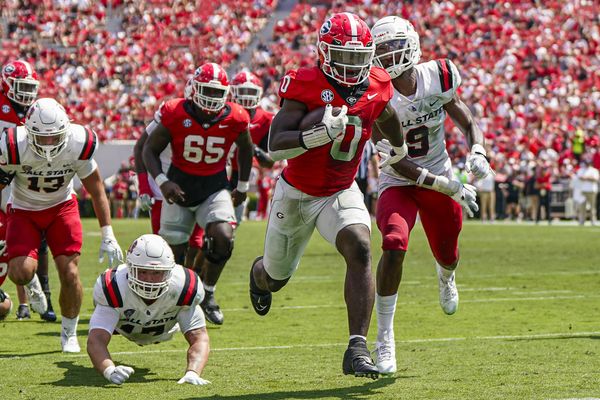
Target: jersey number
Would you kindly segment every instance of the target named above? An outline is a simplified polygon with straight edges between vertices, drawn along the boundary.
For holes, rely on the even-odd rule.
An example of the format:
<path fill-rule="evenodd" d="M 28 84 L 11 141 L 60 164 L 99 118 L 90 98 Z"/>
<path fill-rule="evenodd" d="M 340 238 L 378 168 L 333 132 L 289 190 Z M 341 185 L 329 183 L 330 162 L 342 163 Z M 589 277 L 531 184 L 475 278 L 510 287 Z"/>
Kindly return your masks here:
<path fill-rule="evenodd" d="M 408 148 L 408 154 L 411 158 L 415 158 L 424 156 L 428 153 L 429 149 L 429 140 L 428 142 L 429 131 L 426 126 L 422 126 L 411 130 L 407 132 L 406 137 L 406 141 Z"/>
<path fill-rule="evenodd" d="M 353 159 L 356 154 L 357 148 L 362 135 L 362 120 L 356 116 L 348 115 L 348 122 L 342 140 L 333 142 L 330 152 L 331 157 L 336 160 L 343 161 L 349 161 Z M 342 148 L 347 148 L 348 150 L 342 150 Z"/>
<path fill-rule="evenodd" d="M 226 140 L 224 137 L 209 137 L 205 139 L 204 137 L 197 135 L 190 135 L 185 138 L 183 156 L 185 160 L 194 163 L 198 163 L 202 161 L 208 164 L 216 163 L 224 156 L 224 148 L 217 146 L 224 144 Z"/>
<path fill-rule="evenodd" d="M 28 189 L 34 191 L 38 192 L 43 191 L 46 193 L 52 193 L 58 191 L 63 185 L 65 181 L 65 176 L 56 176 L 54 177 L 47 177 L 43 178 L 37 177 L 28 177 L 29 183 Z M 41 181 L 41 187 L 40 184 L 40 179 Z"/>
<path fill-rule="evenodd" d="M 164 333 L 165 325 L 156 325 L 158 326 L 148 327 L 143 327 L 141 330 L 141 334 L 151 334 L 155 336 L 156 336 L 160 335 Z M 131 334 L 135 328 L 134 326 L 129 324 L 125 324 L 120 327 L 121 330 L 129 334 Z"/>

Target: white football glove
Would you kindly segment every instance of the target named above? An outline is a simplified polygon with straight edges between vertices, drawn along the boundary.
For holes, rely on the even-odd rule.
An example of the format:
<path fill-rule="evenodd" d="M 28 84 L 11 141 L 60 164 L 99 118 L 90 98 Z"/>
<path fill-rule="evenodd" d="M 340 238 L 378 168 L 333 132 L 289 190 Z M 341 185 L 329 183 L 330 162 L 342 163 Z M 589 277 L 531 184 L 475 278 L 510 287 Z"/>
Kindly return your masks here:
<path fill-rule="evenodd" d="M 211 382 L 202 378 L 194 371 L 187 371 L 185 375 L 176 383 L 181 384 L 182 384 L 186 383 L 194 385 L 206 385 L 211 383 Z"/>
<path fill-rule="evenodd" d="M 321 121 L 327 129 L 327 133 L 332 141 L 337 140 L 341 140 L 347 124 L 348 120 L 347 113 L 348 109 L 346 105 L 343 105 L 340 112 L 337 116 L 333 116 L 332 113 L 333 108 L 331 104 L 327 104 Z"/>
<path fill-rule="evenodd" d="M 121 385 L 135 372 L 133 368 L 125 366 L 109 366 L 104 370 L 103 374 L 106 379 L 111 382 L 115 384 Z"/>
<path fill-rule="evenodd" d="M 123 254 L 121 249 L 115 237 L 111 226 L 107 225 L 102 227 L 102 238 L 100 246 L 99 257 L 99 262 L 103 263 L 105 254 L 108 258 L 108 262 L 110 268 L 123 262 Z"/>
<path fill-rule="evenodd" d="M 471 153 L 467 158 L 465 166 L 466 171 L 472 173 L 476 179 L 481 179 L 485 177 L 489 174 L 491 169 L 489 163 L 486 158 L 486 153 L 484 148 L 480 144 L 475 144 L 471 149 Z"/>
<path fill-rule="evenodd" d="M 0 240 L 0 257 L 2 257 L 5 253 L 7 250 L 7 245 L 6 240 Z"/>
<path fill-rule="evenodd" d="M 404 143 L 402 147 L 395 147 L 386 139 L 377 142 L 376 147 L 381 158 L 381 162 L 379 166 L 381 168 L 394 164 L 406 157 L 408 150 L 406 143 Z"/>
<path fill-rule="evenodd" d="M 461 205 L 463 209 L 469 217 L 473 217 L 475 212 L 477 212 L 479 208 L 476 201 L 476 189 L 473 185 L 467 184 L 460 184 L 459 190 L 450 197 Z"/>
<path fill-rule="evenodd" d="M 150 211 L 155 201 L 155 199 L 149 195 L 147 194 L 141 194 L 139 198 L 139 206 L 140 210 L 145 211 Z"/>

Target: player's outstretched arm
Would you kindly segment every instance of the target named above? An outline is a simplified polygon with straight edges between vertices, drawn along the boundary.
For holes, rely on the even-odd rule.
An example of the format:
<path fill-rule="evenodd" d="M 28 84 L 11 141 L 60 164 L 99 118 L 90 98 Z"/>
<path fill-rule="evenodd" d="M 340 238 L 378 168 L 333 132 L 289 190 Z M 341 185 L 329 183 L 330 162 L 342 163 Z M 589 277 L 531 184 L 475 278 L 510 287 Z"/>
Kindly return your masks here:
<path fill-rule="evenodd" d="M 97 167 L 90 175 L 82 179 L 82 184 L 91 196 L 93 207 L 101 228 L 102 234 L 99 257 L 99 262 L 103 261 L 105 255 L 108 255 L 109 267 L 123 261 L 123 254 L 114 235 L 111 225 L 110 209 L 104 186 Z"/>
<path fill-rule="evenodd" d="M 211 383 L 211 382 L 200 377 L 201 374 L 208 360 L 209 348 L 209 339 L 206 327 L 202 327 L 200 328 L 187 331 L 184 335 L 190 346 L 189 346 L 187 354 L 187 365 L 186 374 L 177 382 L 180 384 L 187 383 L 197 385 L 205 385 Z"/>
<path fill-rule="evenodd" d="M 151 209 L 153 203 L 152 192 L 148 179 L 148 174 L 143 159 L 143 147 L 148 138 L 148 135 L 145 130 L 136 142 L 134 146 L 134 150 L 135 168 L 138 180 L 139 196 L 140 207 L 143 211 L 147 211 Z"/>
<path fill-rule="evenodd" d="M 444 105 L 444 108 L 455 124 L 466 137 L 470 150 L 470 154 L 467 158 L 466 165 L 467 172 L 471 172 L 477 179 L 481 179 L 488 175 L 491 170 L 484 145 L 484 136 L 475 121 L 471 112 L 464 102 L 455 94 L 452 100 Z"/>
<path fill-rule="evenodd" d="M 239 167 L 239 178 L 237 188 L 233 190 L 232 195 L 233 203 L 236 207 L 244 202 L 246 198 L 246 193 L 249 188 L 249 179 L 252 167 L 253 147 L 250 134 L 248 130 L 246 130 L 238 136 L 235 142 L 238 149 L 237 160 Z"/>

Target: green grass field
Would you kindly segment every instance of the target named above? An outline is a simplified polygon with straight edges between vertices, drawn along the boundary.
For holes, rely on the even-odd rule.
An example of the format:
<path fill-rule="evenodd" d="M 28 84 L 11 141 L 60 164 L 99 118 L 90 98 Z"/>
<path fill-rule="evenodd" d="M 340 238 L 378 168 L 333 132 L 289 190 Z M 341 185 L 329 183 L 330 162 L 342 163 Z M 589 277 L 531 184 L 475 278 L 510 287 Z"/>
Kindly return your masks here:
<path fill-rule="evenodd" d="M 564 399 L 600 397 L 600 228 L 570 226 L 494 225 L 466 223 L 461 238 L 461 264 L 457 277 L 461 301 L 457 315 L 445 316 L 438 305 L 437 279 L 432 258 L 420 225 L 413 232 L 396 314 L 398 373 L 392 377 L 373 381 L 341 375 L 341 360 L 347 341 L 346 313 L 343 297 L 344 264 L 337 252 L 315 233 L 298 271 L 286 288 L 275 295 L 272 309 L 268 316 L 260 318 L 251 309 L 247 291 L 249 262 L 262 253 L 265 223 L 245 222 L 238 231 L 234 253 L 218 285 L 217 297 L 225 313 L 225 323 L 222 327 L 209 326 L 212 351 L 203 376 L 213 382 L 207 388 L 175 384 L 185 371 L 186 344 L 181 334 L 170 342 L 141 348 L 117 335 L 109 346 L 115 361 L 135 368 L 136 374 L 122 387 L 111 385 L 93 370 L 84 350 L 79 356 L 60 353 L 59 324 L 43 323 L 36 314 L 31 321 L 15 321 L 14 312 L 0 326 L 0 399 L 193 399 L 197 398 L 257 400 L 314 399 Z M 80 342 L 84 349 L 91 310 L 93 282 L 104 267 L 98 263 L 99 231 L 96 220 L 84 220 L 85 238 L 80 270 L 85 291 L 79 330 Z M 131 221 L 115 221 L 115 232 L 124 250 L 136 236 L 149 230 L 149 220 Z M 54 304 L 58 302 L 58 283 L 55 271 L 50 268 Z M 380 235 L 374 233 L 374 265 L 379 257 Z M 374 315 L 368 344 L 372 347 L 376 332 Z M 4 287 L 15 300 L 15 288 L 9 281 Z"/>

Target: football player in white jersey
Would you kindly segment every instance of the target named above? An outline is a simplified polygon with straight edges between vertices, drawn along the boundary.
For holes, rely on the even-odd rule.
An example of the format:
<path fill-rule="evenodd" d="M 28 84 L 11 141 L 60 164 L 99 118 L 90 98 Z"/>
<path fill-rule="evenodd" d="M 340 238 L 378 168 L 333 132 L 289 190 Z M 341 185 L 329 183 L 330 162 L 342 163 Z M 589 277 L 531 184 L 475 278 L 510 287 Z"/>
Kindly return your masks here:
<path fill-rule="evenodd" d="M 122 254 L 112 230 L 109 207 L 101 177 L 93 157 L 97 142 L 96 135 L 86 127 L 71 123 L 63 107 L 53 99 L 43 98 L 35 101 L 27 112 L 23 126 L 6 129 L 0 137 L 0 189 L 10 184 L 11 192 L 8 202 L 7 245 L 9 249 L 9 277 L 16 284 L 26 285 L 32 280 L 37 268 L 37 254 L 43 232 L 53 254 L 61 284 L 59 300 L 62 317 L 61 344 L 63 352 L 80 352 L 76 331 L 83 293 L 78 271 L 78 265 L 82 242 L 82 227 L 72 181 L 75 174 L 80 178 L 85 188 L 91 195 L 94 209 L 101 227 L 102 235 L 99 262 L 108 254 L 109 264 L 122 259 Z"/>
<path fill-rule="evenodd" d="M 471 150 L 467 160 L 467 169 L 478 179 L 491 172 L 484 147 L 484 138 L 467 107 L 455 92 L 462 81 L 457 68 L 450 60 L 444 59 L 417 64 L 421 55 L 419 37 L 410 22 L 395 16 L 388 16 L 376 22 L 372 29 L 376 49 L 375 64 L 386 69 L 392 78 L 394 93 L 391 103 L 401 121 L 408 150 L 407 159 L 421 166 L 421 175 L 415 181 L 405 178 L 389 167 L 384 168 L 380 176 L 377 223 L 382 235 L 383 254 L 378 264 L 376 307 L 378 326 L 376 349 L 377 366 L 382 374 L 396 372 L 393 320 L 404 258 L 408 247 L 409 235 L 419 214 L 434 257 L 439 280 L 440 302 L 443 311 L 449 315 L 456 312 L 459 300 L 453 273 L 459 262 L 458 238 L 462 225 L 462 208 L 465 196 L 472 198 L 465 210 L 470 216 L 476 209 L 474 187 L 454 181 L 450 161 L 445 144 L 444 122 L 447 113 L 465 135 Z M 385 143 L 379 143 L 378 147 L 385 158 L 395 152 Z M 438 176 L 431 185 L 425 181 L 430 172 Z"/>
<path fill-rule="evenodd" d="M 211 383 L 200 377 L 208 358 L 209 350 L 209 339 L 203 312 L 199 306 L 204 296 L 203 286 L 198 276 L 194 271 L 175 264 L 173 252 L 164 239 L 155 234 L 145 234 L 136 239 L 127 251 L 126 263 L 102 273 L 94 285 L 94 297 L 95 309 L 91 317 L 87 348 L 91 360 L 95 368 L 109 381 L 116 384 L 123 384 L 134 372 L 133 368 L 121 365 L 115 367 L 107 348 L 112 336 L 115 331 L 139 345 L 148 345 L 170 340 L 175 332 L 181 330 L 189 344 L 186 372 L 178 382 L 199 385 Z"/>

